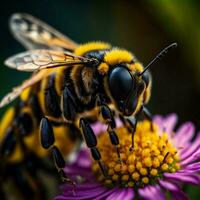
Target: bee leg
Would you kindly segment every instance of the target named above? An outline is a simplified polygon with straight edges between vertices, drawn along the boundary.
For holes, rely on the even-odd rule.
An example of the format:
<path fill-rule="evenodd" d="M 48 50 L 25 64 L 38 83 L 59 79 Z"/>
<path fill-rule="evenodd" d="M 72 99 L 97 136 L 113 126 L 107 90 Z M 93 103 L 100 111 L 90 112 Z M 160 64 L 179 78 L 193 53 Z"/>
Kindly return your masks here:
<path fill-rule="evenodd" d="M 47 192 L 45 188 L 44 184 L 41 179 L 41 177 L 39 177 L 37 172 L 38 168 L 38 164 L 36 160 L 34 159 L 32 154 L 29 154 L 26 159 L 25 158 L 23 165 L 24 163 L 24 175 L 29 183 L 33 188 L 35 192 L 34 192 L 36 197 L 38 197 L 34 199 L 46 199 L 47 197 Z"/>
<path fill-rule="evenodd" d="M 12 124 L 7 129 L 5 133 L 6 133 L 3 140 L 2 145 L 1 143 L 0 155 L 4 157 L 5 158 L 12 154 L 12 153 L 15 149 L 17 143 L 19 144 L 21 149 L 22 149 L 24 154 L 28 153 L 28 151 L 25 144 L 24 143 L 23 139 L 27 136 L 31 134 L 32 134 L 33 128 L 33 121 L 31 117 L 28 113 L 22 112 L 15 118 L 14 119 Z"/>
<path fill-rule="evenodd" d="M 121 162 L 120 154 L 119 149 L 119 139 L 117 135 L 114 130 L 116 127 L 116 125 L 113 112 L 111 110 L 106 103 L 99 98 L 101 97 L 97 97 L 97 105 L 100 106 L 100 112 L 103 118 L 108 126 L 108 131 L 111 143 L 115 146 L 119 161 Z"/>
<path fill-rule="evenodd" d="M 16 188 L 24 198 L 25 199 L 32 199 L 36 198 L 36 192 L 32 183 L 33 183 L 27 176 L 28 174 L 24 167 L 22 163 L 18 164 L 20 165 L 9 166 L 9 171 L 7 172 L 8 174 L 10 170 L 10 176 L 13 180 Z"/>
<path fill-rule="evenodd" d="M 131 146 L 129 150 L 132 151 L 134 150 L 134 135 L 136 131 L 138 121 L 140 113 L 140 111 L 136 116 L 126 117 L 126 118 L 122 116 L 120 116 L 120 118 L 123 123 L 131 134 Z"/>
<path fill-rule="evenodd" d="M 101 155 L 99 151 L 96 146 L 97 146 L 97 140 L 95 135 L 90 125 L 86 119 L 82 118 L 80 120 L 80 127 L 82 131 L 87 147 L 90 148 L 91 154 L 94 160 L 98 162 L 100 168 L 104 176 L 107 177 L 107 171 L 105 167 L 101 161 Z"/>
<path fill-rule="evenodd" d="M 131 117 L 127 118 L 127 123 L 129 124 L 128 128 L 131 133 L 131 146 L 129 150 L 132 151 L 134 150 L 134 137 L 136 130 L 139 116 L 137 114 L 135 117 Z"/>
<path fill-rule="evenodd" d="M 138 121 L 142 111 L 142 108 L 141 108 L 138 113 L 134 116 L 129 117 L 125 117 L 121 115 L 120 114 L 120 118 L 122 122 L 131 134 L 131 146 L 129 150 L 132 151 L 134 150 L 134 137 L 136 130 Z"/>
<path fill-rule="evenodd" d="M 51 162 L 52 160 L 48 157 L 42 158 L 42 159 L 37 156 L 38 155 L 32 154 L 31 157 L 32 162 L 36 163 L 37 167 L 39 168 L 46 173 L 50 175 L 55 174 L 56 170 L 52 162 Z"/>
<path fill-rule="evenodd" d="M 59 149 L 54 145 L 55 141 L 55 139 L 52 125 L 51 124 L 47 117 L 43 117 L 41 120 L 40 125 L 40 136 L 42 147 L 46 149 L 50 149 L 53 156 L 54 163 L 57 169 L 62 181 L 70 184 L 74 187 L 75 187 L 75 183 L 67 177 L 63 169 L 65 166 L 65 161 Z"/>
<path fill-rule="evenodd" d="M 2 143 L 0 147 L 0 157 L 3 158 L 9 157 L 9 155 L 11 155 L 15 149 L 17 142 L 17 134 L 16 136 L 15 131 L 13 127 L 9 127 L 6 134 L 5 135 L 3 139 Z"/>
<path fill-rule="evenodd" d="M 108 106 L 104 104 L 105 105 L 102 105 L 100 109 L 101 109 L 101 112 L 102 116 L 106 122 L 107 126 L 108 124 L 108 129 L 107 129 L 108 131 L 110 140 L 112 144 L 113 145 L 115 146 L 119 161 L 121 162 L 120 154 L 119 149 L 119 139 L 116 133 L 115 132 L 116 125 L 114 117 L 112 113 L 112 112 Z"/>
<path fill-rule="evenodd" d="M 149 111 L 144 105 L 142 111 L 145 117 L 150 121 L 151 125 L 151 131 L 155 130 L 153 128 L 153 122 L 152 115 Z"/>

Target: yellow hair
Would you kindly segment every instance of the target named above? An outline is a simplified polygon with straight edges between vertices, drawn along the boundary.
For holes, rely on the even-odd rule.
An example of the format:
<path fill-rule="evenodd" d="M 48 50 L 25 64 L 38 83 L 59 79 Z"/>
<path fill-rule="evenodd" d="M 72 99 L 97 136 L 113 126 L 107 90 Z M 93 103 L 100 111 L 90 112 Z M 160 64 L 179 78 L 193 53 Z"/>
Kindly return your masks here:
<path fill-rule="evenodd" d="M 112 51 L 106 53 L 104 59 L 105 62 L 109 65 L 113 65 L 121 63 L 130 63 L 133 59 L 133 55 L 129 52 L 125 50 L 117 49 L 118 48 L 111 50 Z"/>
<path fill-rule="evenodd" d="M 98 72 L 103 75 L 107 73 L 109 69 L 109 66 L 105 63 L 101 63 L 98 67 Z"/>
<path fill-rule="evenodd" d="M 142 72 L 143 71 L 143 67 L 141 63 L 137 62 L 135 63 L 130 65 L 129 68 L 132 72 L 133 71 Z"/>
<path fill-rule="evenodd" d="M 30 87 L 26 88 L 21 94 L 20 97 L 22 101 L 26 101 L 28 98 L 32 87 Z"/>
<path fill-rule="evenodd" d="M 90 43 L 83 44 L 78 47 L 75 51 L 75 54 L 79 56 L 81 56 L 85 54 L 90 51 L 97 50 L 109 49 L 111 48 L 110 44 L 102 42 L 88 42 Z"/>
<path fill-rule="evenodd" d="M 149 84 L 146 89 L 144 93 L 144 102 L 145 104 L 148 103 L 149 100 L 151 95 L 152 81 L 150 80 Z"/>
<path fill-rule="evenodd" d="M 1 123 L 0 128 L 0 140 L 1 142 L 4 137 L 4 133 L 5 135 L 6 130 L 9 126 L 11 123 L 13 119 L 15 114 L 15 110 L 14 107 L 12 107 L 8 109 L 5 114 L 1 120 L 0 125 Z"/>

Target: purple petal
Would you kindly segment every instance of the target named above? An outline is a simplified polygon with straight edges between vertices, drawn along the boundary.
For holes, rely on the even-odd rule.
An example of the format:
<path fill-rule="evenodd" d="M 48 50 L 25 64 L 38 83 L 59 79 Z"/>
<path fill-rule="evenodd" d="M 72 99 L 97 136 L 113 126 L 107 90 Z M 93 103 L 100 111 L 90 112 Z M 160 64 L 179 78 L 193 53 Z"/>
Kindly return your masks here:
<path fill-rule="evenodd" d="M 95 135 L 99 135 L 101 133 L 106 131 L 107 129 L 107 125 L 100 122 L 98 122 L 91 125 L 91 126 L 95 134 Z"/>
<path fill-rule="evenodd" d="M 119 191 L 116 192 L 111 194 L 105 199 L 108 200 L 115 200 L 119 193 Z"/>
<path fill-rule="evenodd" d="M 129 189 L 124 189 L 121 191 L 121 195 L 120 193 L 119 196 L 114 199 L 116 200 L 124 200 L 124 199 L 128 200 L 132 200 L 134 197 L 134 192 L 132 188 L 127 188 Z"/>
<path fill-rule="evenodd" d="M 177 200 L 186 200 L 188 199 L 186 195 L 177 184 L 173 183 L 169 181 L 163 180 L 159 180 L 160 185 L 165 189 L 171 192 L 172 199 Z"/>
<path fill-rule="evenodd" d="M 182 161 L 180 162 L 181 166 L 185 166 L 199 159 L 200 157 L 200 149 L 198 149 L 198 150 L 189 157 L 188 157 Z"/>
<path fill-rule="evenodd" d="M 91 190 L 103 187 L 99 184 L 97 183 L 85 183 L 83 184 L 78 184 L 78 187 L 76 187 L 80 190 L 86 190 L 91 189 Z M 63 192 L 68 191 L 66 192 L 71 191 L 73 190 L 73 188 L 71 185 L 67 184 L 64 184 L 62 185 L 61 186 L 61 190 L 65 191 Z"/>
<path fill-rule="evenodd" d="M 119 119 L 121 118 L 117 118 L 115 119 L 116 125 L 116 127 L 121 127 L 123 124 L 121 120 Z"/>
<path fill-rule="evenodd" d="M 63 194 L 55 198 L 56 200 L 60 199 L 67 200 L 77 200 L 102 199 L 106 198 L 106 197 L 114 192 L 114 194 L 117 190 L 116 188 L 110 189 L 107 188 L 99 184 L 97 186 L 97 184 L 92 187 L 88 187 L 92 184 L 87 185 L 89 184 L 87 183 L 82 183 L 84 184 L 79 184 L 76 186 L 75 195 L 74 192 L 73 193 L 72 188 L 69 188 L 66 184 L 66 187 L 63 187 Z"/>
<path fill-rule="evenodd" d="M 156 115 L 156 117 L 155 115 L 153 119 L 154 123 L 156 123 L 158 125 L 160 130 L 162 131 L 163 129 L 163 117 L 160 115 Z"/>
<path fill-rule="evenodd" d="M 81 167 L 75 164 L 71 165 L 70 165 L 66 167 L 65 168 L 64 170 L 66 174 L 67 174 L 71 177 L 75 177 L 75 179 L 78 175 L 79 176 L 83 177 L 87 179 L 90 179 L 94 177 L 93 173 L 91 173 L 91 168 L 89 167 L 82 167 L 81 165 Z"/>
<path fill-rule="evenodd" d="M 132 188 L 127 188 L 129 189 L 120 189 L 115 193 L 112 194 L 105 199 L 108 200 L 124 200 L 124 199 L 128 200 L 132 200 L 134 197 L 134 192 Z"/>
<path fill-rule="evenodd" d="M 97 135 L 98 135 L 103 132 L 106 132 L 108 127 L 107 125 L 101 122 L 96 122 L 98 123 L 93 123 L 91 126 L 96 136 Z M 120 119 L 118 118 L 115 119 L 116 125 L 116 127 L 118 127 L 122 126 L 122 123 Z"/>
<path fill-rule="evenodd" d="M 124 188 L 121 192 L 120 190 L 120 194 L 119 192 L 118 196 L 116 196 L 115 200 L 124 200 L 125 197 L 127 192 Z"/>
<path fill-rule="evenodd" d="M 163 125 L 164 124 L 165 131 L 168 133 L 171 133 L 175 127 L 176 124 L 178 119 L 177 115 L 174 113 L 169 115 L 164 119 Z"/>
<path fill-rule="evenodd" d="M 183 169 L 181 170 L 180 170 L 176 173 L 196 173 L 200 172 L 200 169 L 196 169 L 192 170 L 188 169 Z"/>
<path fill-rule="evenodd" d="M 80 151 L 79 151 L 77 156 L 75 160 L 70 164 L 73 165 L 74 165 L 82 167 L 90 167 L 91 165 L 91 159 L 89 159 L 90 157 L 88 149 L 84 147 L 85 148 L 80 149 Z"/>
<path fill-rule="evenodd" d="M 130 188 L 126 189 L 118 190 L 118 192 L 111 194 L 108 198 L 107 196 L 106 200 L 119 200 L 123 199 L 121 200 L 125 199 L 128 200 L 132 200 L 134 197 L 134 192 L 132 188 Z"/>
<path fill-rule="evenodd" d="M 134 190 L 131 188 L 129 188 L 127 189 L 126 200 L 130 200 L 134 199 L 135 193 L 134 195 Z"/>
<path fill-rule="evenodd" d="M 159 180 L 160 185 L 165 189 L 171 191 L 175 191 L 179 190 L 179 188 L 176 184 L 169 181 L 163 180 Z"/>
<path fill-rule="evenodd" d="M 95 200 L 99 200 L 106 199 L 110 194 L 115 193 L 118 191 L 118 188 L 114 188 L 112 189 L 108 189 L 108 191 L 104 193 L 100 196 L 96 197 Z"/>
<path fill-rule="evenodd" d="M 64 196 L 60 195 L 56 197 L 55 196 L 54 200 L 66 200 Z"/>
<path fill-rule="evenodd" d="M 148 186 L 142 189 L 139 189 L 138 192 L 140 196 L 141 197 L 146 200 L 165 200 L 165 198 L 164 194 L 161 189 L 158 185 L 154 185 L 156 186 Z"/>
<path fill-rule="evenodd" d="M 186 145 L 190 144 L 190 142 L 193 136 L 194 136 L 195 130 L 194 125 L 190 122 L 186 122 L 188 123 L 185 123 L 179 128 L 174 136 L 174 138 L 173 138 L 177 147 L 184 147 Z"/>
<path fill-rule="evenodd" d="M 165 129 L 168 134 L 171 134 L 173 130 L 174 129 L 177 122 L 178 117 L 177 116 L 176 114 L 172 113 L 173 114 L 169 114 L 166 118 L 164 118 L 160 115 L 157 115 L 155 116 L 153 121 L 159 126 L 160 133 L 161 135 L 161 132 Z"/>
<path fill-rule="evenodd" d="M 170 180 L 178 181 L 190 184 L 199 185 L 200 185 L 200 175 L 192 173 L 181 173 L 175 172 L 177 173 L 164 173 L 164 177 Z"/>
<path fill-rule="evenodd" d="M 176 191 L 172 192 L 171 193 L 172 199 L 175 200 L 189 200 L 189 199 L 185 193 L 181 190 Z"/>
<path fill-rule="evenodd" d="M 187 158 L 188 157 L 189 157 L 195 152 L 199 149 L 200 149 L 200 132 L 199 132 L 193 143 L 186 148 L 184 148 L 181 152 L 181 159 L 183 160 Z"/>
<path fill-rule="evenodd" d="M 200 172 L 200 162 L 195 162 L 197 163 L 194 163 L 186 165 L 185 166 L 184 168 L 178 171 L 178 173 L 191 173 Z"/>
<path fill-rule="evenodd" d="M 188 170 L 200 170 L 200 162 L 198 162 L 191 164 L 188 165 L 183 169 Z M 181 171 L 181 170 L 180 169 L 180 171 Z"/>

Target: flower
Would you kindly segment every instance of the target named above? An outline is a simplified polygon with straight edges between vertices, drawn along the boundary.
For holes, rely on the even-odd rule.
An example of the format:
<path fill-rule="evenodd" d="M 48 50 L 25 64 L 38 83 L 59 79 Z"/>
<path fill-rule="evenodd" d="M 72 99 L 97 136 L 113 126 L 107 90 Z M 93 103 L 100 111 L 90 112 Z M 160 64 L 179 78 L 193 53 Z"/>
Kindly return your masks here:
<path fill-rule="evenodd" d="M 87 150 L 84 149 L 80 151 L 75 162 L 65 167 L 65 172 L 74 180 L 78 182 L 75 193 L 72 192 L 72 187 L 67 184 L 62 185 L 63 194 L 55 197 L 55 200 L 81 200 L 88 199 L 125 200 L 130 200 L 136 198 L 152 200 L 156 198 L 160 200 L 166 199 L 166 191 L 170 192 L 173 199 L 182 200 L 187 199 L 186 195 L 181 189 L 182 183 L 200 185 L 200 175 L 196 172 L 200 172 L 200 162 L 197 161 L 200 157 L 200 133 L 193 139 L 195 131 L 193 124 L 189 122 L 185 123 L 175 131 L 174 130 L 177 121 L 177 117 L 174 113 L 166 117 L 158 116 L 154 117 L 153 131 L 148 121 L 143 121 L 138 124 L 134 139 L 134 150 L 130 152 L 131 137 L 129 131 L 124 127 L 117 127 L 116 132 L 120 140 L 120 144 L 119 148 L 121 159 L 120 163 L 115 151 L 116 149 L 112 146 L 106 133 L 101 133 L 105 131 L 105 126 L 97 124 L 93 127 L 96 134 L 101 132 L 98 137 L 98 147 L 102 155 L 102 162 L 108 170 L 108 177 L 103 176 L 96 162 L 92 160 Z"/>

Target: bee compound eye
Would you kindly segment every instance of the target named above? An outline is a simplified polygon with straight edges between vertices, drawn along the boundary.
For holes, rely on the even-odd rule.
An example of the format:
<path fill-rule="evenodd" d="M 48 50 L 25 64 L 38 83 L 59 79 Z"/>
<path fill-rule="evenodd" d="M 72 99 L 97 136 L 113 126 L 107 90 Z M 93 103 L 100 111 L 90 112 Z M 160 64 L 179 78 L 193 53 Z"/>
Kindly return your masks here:
<path fill-rule="evenodd" d="M 146 86 L 148 86 L 151 79 L 151 75 L 149 71 L 147 70 L 142 76 L 142 80 L 144 81 Z"/>
<path fill-rule="evenodd" d="M 134 82 L 132 81 L 134 81 L 129 71 L 124 67 L 115 67 L 111 72 L 109 78 L 109 85 L 111 93 L 111 94 L 115 100 L 119 101 L 121 100 L 125 100 L 128 96 L 131 89 L 134 85 L 133 86 Z"/>

